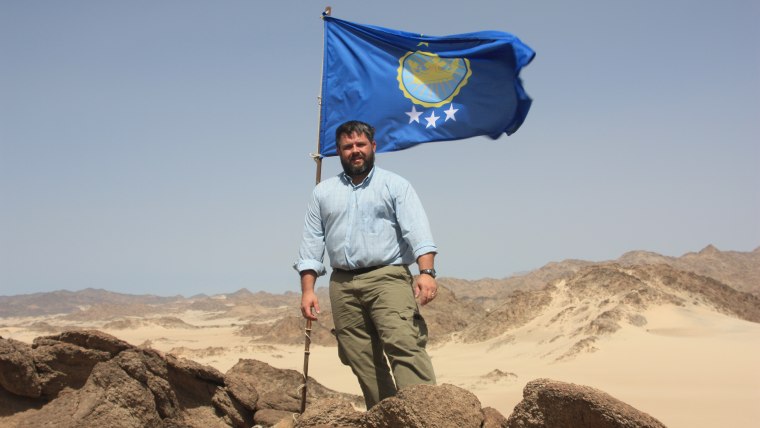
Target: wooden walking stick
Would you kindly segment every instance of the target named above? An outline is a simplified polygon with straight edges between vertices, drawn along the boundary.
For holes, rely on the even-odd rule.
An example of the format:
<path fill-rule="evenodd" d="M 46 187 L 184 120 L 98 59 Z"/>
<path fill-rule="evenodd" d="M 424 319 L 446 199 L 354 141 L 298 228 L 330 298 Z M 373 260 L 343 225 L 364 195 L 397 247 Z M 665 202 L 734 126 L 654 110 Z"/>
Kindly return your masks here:
<path fill-rule="evenodd" d="M 307 392 L 308 370 L 309 357 L 310 353 L 310 346 L 311 340 L 310 336 L 312 328 L 312 320 L 307 319 L 306 323 L 305 334 L 304 366 L 303 369 L 303 380 L 300 413 L 303 414 L 305 410 L 306 406 Z"/>

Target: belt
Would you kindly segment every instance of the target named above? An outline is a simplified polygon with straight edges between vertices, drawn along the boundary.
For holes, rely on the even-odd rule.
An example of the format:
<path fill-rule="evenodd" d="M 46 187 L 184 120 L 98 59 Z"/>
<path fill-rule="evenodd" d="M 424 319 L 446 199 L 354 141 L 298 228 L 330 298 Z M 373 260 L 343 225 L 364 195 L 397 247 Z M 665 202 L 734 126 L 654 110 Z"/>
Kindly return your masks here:
<path fill-rule="evenodd" d="M 333 270 L 337 272 L 350 274 L 355 275 L 367 273 L 381 268 L 387 266 L 385 265 L 378 265 L 380 266 L 367 267 L 348 270 L 337 268 L 333 268 Z"/>

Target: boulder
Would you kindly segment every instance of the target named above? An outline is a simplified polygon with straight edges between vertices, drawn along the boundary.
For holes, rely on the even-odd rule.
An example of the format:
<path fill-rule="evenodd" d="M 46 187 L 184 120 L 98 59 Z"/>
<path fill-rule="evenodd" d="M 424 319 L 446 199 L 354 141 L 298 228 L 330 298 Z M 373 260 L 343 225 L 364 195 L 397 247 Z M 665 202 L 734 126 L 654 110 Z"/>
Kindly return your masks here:
<path fill-rule="evenodd" d="M 339 427 L 362 427 L 365 413 L 355 409 L 351 402 L 344 399 L 336 398 L 327 398 L 329 399 L 318 400 L 305 410 L 305 412 L 298 418 L 294 424 L 295 428 L 314 428 L 322 426 Z"/>
<path fill-rule="evenodd" d="M 255 386 L 255 382 L 251 375 L 244 370 L 240 369 L 235 369 L 236 366 L 225 374 L 225 381 L 228 392 L 244 406 L 251 411 L 255 411 L 259 396 Z"/>
<path fill-rule="evenodd" d="M 482 411 L 484 418 L 482 428 L 507 428 L 507 418 L 504 416 L 497 410 L 491 407 L 486 407 L 482 409 Z"/>
<path fill-rule="evenodd" d="M 514 428 L 583 427 L 588 428 L 665 428 L 663 424 L 653 417 L 630 406 L 599 390 L 587 386 L 583 386 L 546 379 L 537 379 L 528 383 L 523 392 L 524 399 L 517 405 L 507 421 L 507 427 Z"/>
<path fill-rule="evenodd" d="M 48 336 L 35 339 L 32 347 L 36 347 L 47 342 L 57 342 L 68 343 L 83 348 L 106 352 L 112 357 L 125 350 L 133 347 L 132 345 L 111 335 L 95 330 L 68 330 L 56 335 Z"/>
<path fill-rule="evenodd" d="M 152 349 L 135 347 L 106 334 L 94 331 L 70 331 L 59 335 L 36 338 L 31 347 L 14 341 L 0 339 L 0 377 L 16 387 L 0 389 L 0 426 L 36 426 L 116 428 L 153 426 L 166 428 L 179 427 L 249 427 L 253 425 L 252 410 L 230 393 L 225 385 L 225 377 L 217 370 L 191 361 L 164 355 Z M 249 397 L 257 392 L 239 387 L 239 395 Z"/>
<path fill-rule="evenodd" d="M 67 390 L 39 410 L 22 419 L 17 426 L 54 426 L 64 428 L 84 427 L 121 428 L 160 426 L 161 422 L 153 395 L 138 381 L 121 369 L 115 360 L 96 364 L 84 386 L 76 390 Z"/>
<path fill-rule="evenodd" d="M 284 369 L 279 369 L 260 361 L 249 359 L 240 359 L 238 363 L 229 370 L 225 376 L 234 379 L 244 378 L 248 388 L 257 390 L 258 398 L 255 405 L 257 411 L 261 409 L 272 409 L 295 413 L 300 413 L 301 401 L 301 390 L 303 382 L 303 375 L 299 371 Z M 363 403 L 363 398 L 355 395 L 340 393 L 326 388 L 310 377 L 307 390 L 307 408 L 318 399 L 331 398 L 343 398 L 355 403 Z M 240 383 L 237 381 L 233 394 L 240 393 Z"/>
<path fill-rule="evenodd" d="M 253 422 L 253 412 L 246 408 L 238 401 L 229 395 L 227 390 L 223 388 L 217 388 L 211 399 L 211 403 L 218 414 L 220 414 L 226 423 L 231 426 L 238 428 L 247 428 L 251 426 Z"/>
<path fill-rule="evenodd" d="M 198 420 L 198 425 L 192 426 L 202 426 L 211 422 L 220 423 L 224 426 L 244 427 L 252 425 L 252 411 L 234 397 L 230 395 L 225 387 L 225 378 L 223 374 L 212 367 L 202 365 L 194 361 L 167 355 L 166 357 L 168 381 L 176 394 L 181 408 L 185 409 L 185 413 Z M 213 420 L 214 415 L 221 418 L 220 420 Z"/>
<path fill-rule="evenodd" d="M 254 413 L 254 422 L 256 425 L 268 427 L 280 425 L 293 425 L 293 421 L 298 414 L 293 412 L 271 409 L 260 409 Z"/>
<path fill-rule="evenodd" d="M 40 397 L 42 390 L 42 385 L 34 364 L 32 354 L 32 350 L 30 345 L 11 339 L 0 338 L 0 386 L 9 392 L 21 396 L 35 398 Z"/>
<path fill-rule="evenodd" d="M 42 395 L 48 398 L 55 398 L 64 388 L 79 389 L 85 384 L 93 368 L 97 363 L 108 361 L 112 356 L 110 352 L 102 350 L 83 347 L 75 344 L 58 340 L 57 336 L 50 336 L 35 339 L 32 345 L 32 358 L 42 385 Z"/>
<path fill-rule="evenodd" d="M 465 389 L 449 384 L 440 385 L 414 385 L 401 389 L 396 396 L 385 399 L 370 409 L 365 415 L 364 422 L 368 428 L 387 428 L 404 427 L 433 428 L 438 427 L 481 428 L 484 418 L 481 409 L 481 403 L 475 395 Z"/>
<path fill-rule="evenodd" d="M 157 351 L 149 349 L 130 349 L 118 355 L 114 360 L 120 369 L 124 371 L 131 378 L 136 380 L 151 393 L 155 403 L 155 409 L 160 418 L 177 418 L 180 413 L 180 404 L 174 389 L 168 380 L 168 370 L 166 362 Z"/>

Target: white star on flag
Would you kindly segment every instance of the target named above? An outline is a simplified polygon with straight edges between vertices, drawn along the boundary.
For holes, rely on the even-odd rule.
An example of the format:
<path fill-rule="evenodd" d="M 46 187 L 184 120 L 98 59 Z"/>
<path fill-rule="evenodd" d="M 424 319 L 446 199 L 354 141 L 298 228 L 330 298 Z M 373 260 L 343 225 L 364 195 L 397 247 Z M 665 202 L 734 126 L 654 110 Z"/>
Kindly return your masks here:
<path fill-rule="evenodd" d="M 432 126 L 434 129 L 436 126 L 436 121 L 441 117 L 435 116 L 435 111 L 432 111 L 430 116 L 425 118 L 426 119 L 428 123 L 427 122 L 426 128 L 428 128 Z"/>
<path fill-rule="evenodd" d="M 416 111 L 416 109 L 414 105 L 412 107 L 412 111 L 410 112 L 405 112 L 409 117 L 409 123 L 410 125 L 413 121 L 414 122 L 420 123 L 419 116 L 424 112 L 420 112 Z"/>
<path fill-rule="evenodd" d="M 453 108 L 453 103 L 451 103 L 449 109 L 444 111 L 446 115 L 446 117 L 445 121 L 447 121 L 450 119 L 456 121 L 455 114 L 459 110 Z"/>

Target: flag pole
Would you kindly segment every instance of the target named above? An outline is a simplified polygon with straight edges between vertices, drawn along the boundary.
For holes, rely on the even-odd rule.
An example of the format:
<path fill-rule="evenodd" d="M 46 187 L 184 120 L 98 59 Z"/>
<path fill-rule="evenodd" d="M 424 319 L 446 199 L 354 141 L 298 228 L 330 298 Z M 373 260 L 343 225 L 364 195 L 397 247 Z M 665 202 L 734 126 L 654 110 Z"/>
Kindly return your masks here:
<path fill-rule="evenodd" d="M 320 94 L 318 97 L 318 105 L 319 109 L 318 114 L 318 124 L 317 128 L 318 132 L 317 137 L 317 152 L 313 156 L 316 163 L 316 184 L 319 184 L 321 180 L 322 158 L 320 151 L 319 137 L 321 124 L 321 117 L 322 95 L 323 87 L 322 78 L 320 78 Z M 322 14 L 322 19 L 326 16 L 331 16 L 331 6 L 326 6 L 326 7 Z M 324 51 L 323 53 L 321 70 L 321 75 L 323 78 L 324 59 Z M 324 31 L 323 33 L 323 40 L 324 38 Z M 323 44 L 324 47 L 324 41 Z"/>
<path fill-rule="evenodd" d="M 306 407 L 308 374 L 308 370 L 310 351 L 312 324 L 312 319 L 306 319 L 305 336 L 304 360 L 303 369 L 303 380 L 300 413 L 303 414 Z M 316 163 L 316 181 L 315 185 L 320 183 L 321 179 L 322 156 L 320 154 L 319 136 L 320 132 L 321 116 L 321 106 L 322 100 L 321 98 L 322 88 L 321 86 L 318 101 L 318 107 L 319 107 L 317 132 L 317 152 L 312 156 Z M 331 7 L 327 6 L 322 14 L 322 17 L 331 15 Z M 322 70 L 324 66 L 324 56 L 323 54 Z"/>

